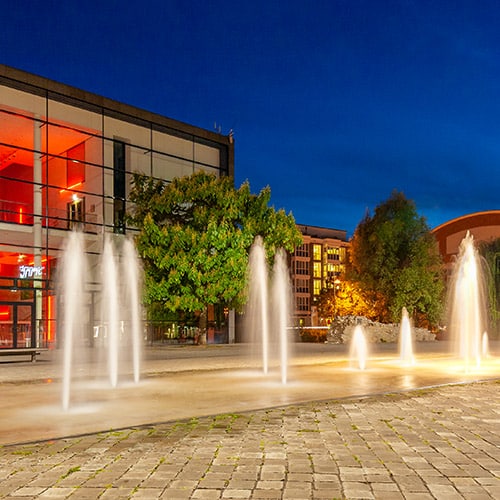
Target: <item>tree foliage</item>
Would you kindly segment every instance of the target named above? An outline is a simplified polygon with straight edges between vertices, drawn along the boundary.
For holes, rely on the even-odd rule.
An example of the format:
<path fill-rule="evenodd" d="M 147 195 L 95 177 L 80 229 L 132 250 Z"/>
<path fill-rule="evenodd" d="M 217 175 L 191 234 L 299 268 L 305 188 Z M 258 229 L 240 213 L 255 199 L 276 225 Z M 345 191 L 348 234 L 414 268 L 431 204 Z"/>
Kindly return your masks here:
<path fill-rule="evenodd" d="M 481 242 L 478 246 L 478 250 L 484 261 L 483 272 L 485 276 L 488 293 L 488 308 L 497 338 L 500 334 L 499 325 L 500 327 L 500 238 L 496 238 L 488 241 Z"/>
<path fill-rule="evenodd" d="M 265 188 L 257 195 L 251 194 L 249 184 L 244 182 L 238 190 L 234 188 L 232 179 L 228 177 L 219 178 L 204 172 L 198 172 L 188 177 L 176 178 L 170 183 L 155 180 L 141 174 L 134 174 L 130 198 L 134 207 L 128 215 L 129 221 L 140 230 L 136 240 L 138 251 L 143 260 L 145 271 L 145 302 L 167 310 L 190 312 L 202 310 L 213 303 L 238 308 L 244 303 L 248 254 L 249 249 L 257 235 L 261 235 L 270 258 L 280 246 L 291 252 L 301 240 L 301 235 L 296 226 L 292 215 L 269 206 L 270 188 Z"/>
<path fill-rule="evenodd" d="M 355 231 L 352 241 L 350 257 L 350 278 L 358 283 L 366 293 L 379 293 L 385 300 L 387 307 L 383 320 L 388 321 L 399 321 L 402 308 L 406 307 L 418 325 L 436 325 L 441 318 L 443 303 L 444 284 L 441 261 L 435 239 L 431 233 L 424 218 L 418 215 L 414 203 L 406 198 L 403 194 L 395 191 L 388 200 L 376 207 L 373 217 L 368 212 Z"/>
<path fill-rule="evenodd" d="M 321 291 L 318 301 L 318 313 L 322 318 L 332 320 L 338 316 L 363 316 L 369 319 L 377 321 L 382 317 L 385 309 L 385 304 L 384 297 L 379 293 L 374 293 L 360 288 L 359 284 L 355 282 L 343 280 L 339 280 L 331 287 Z"/>

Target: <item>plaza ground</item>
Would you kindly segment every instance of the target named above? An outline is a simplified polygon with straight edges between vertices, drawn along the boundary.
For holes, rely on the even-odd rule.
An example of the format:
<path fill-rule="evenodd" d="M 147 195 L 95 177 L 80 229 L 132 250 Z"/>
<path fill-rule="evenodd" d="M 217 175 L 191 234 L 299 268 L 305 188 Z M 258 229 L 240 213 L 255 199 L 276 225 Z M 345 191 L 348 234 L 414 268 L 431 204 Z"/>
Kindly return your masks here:
<path fill-rule="evenodd" d="M 294 499 L 358 498 L 471 499 L 500 498 L 500 411 L 498 375 L 500 366 L 495 351 L 481 369 L 466 373 L 450 356 L 445 342 L 418 344 L 416 366 L 404 367 L 398 363 L 394 345 L 378 345 L 364 372 L 349 366 L 345 346 L 295 344 L 286 385 L 281 384 L 277 366 L 264 376 L 245 345 L 146 348 L 142 380 L 135 385 L 124 379 L 115 390 L 82 381 L 98 371 L 93 361 L 81 364 L 81 387 L 76 383 L 73 407 L 65 413 L 59 408 L 60 366 L 56 352 L 45 353 L 37 363 L 17 362 L 0 364 L 0 389 L 2 393 L 0 467 L 0 498 L 214 498 L 257 498 Z"/>

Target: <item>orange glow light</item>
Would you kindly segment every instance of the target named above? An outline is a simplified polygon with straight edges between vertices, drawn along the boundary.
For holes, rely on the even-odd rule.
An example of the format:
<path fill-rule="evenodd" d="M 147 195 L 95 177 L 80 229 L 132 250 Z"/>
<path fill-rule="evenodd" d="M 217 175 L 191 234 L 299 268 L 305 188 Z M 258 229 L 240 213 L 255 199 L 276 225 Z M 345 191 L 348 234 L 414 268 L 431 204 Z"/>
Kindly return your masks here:
<path fill-rule="evenodd" d="M 19 209 L 19 224 L 23 224 L 23 210 L 21 206 Z"/>
<path fill-rule="evenodd" d="M 47 257 L 42 257 L 41 259 L 41 263 L 46 263 L 47 261 Z M 30 267 L 35 265 L 34 260 L 34 259 L 29 262 Z"/>
<path fill-rule="evenodd" d="M 81 181 L 77 183 L 62 189 L 60 191 L 61 194 L 69 190 L 71 190 L 77 187 L 82 185 L 82 183 Z"/>

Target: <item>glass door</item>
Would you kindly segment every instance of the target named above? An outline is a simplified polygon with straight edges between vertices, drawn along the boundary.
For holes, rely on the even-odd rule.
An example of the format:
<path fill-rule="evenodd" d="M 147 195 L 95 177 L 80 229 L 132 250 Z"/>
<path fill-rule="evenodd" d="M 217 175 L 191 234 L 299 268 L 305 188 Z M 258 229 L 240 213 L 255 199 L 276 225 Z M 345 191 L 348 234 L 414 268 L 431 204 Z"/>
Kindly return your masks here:
<path fill-rule="evenodd" d="M 33 341 L 33 304 L 24 302 L 12 303 L 0 302 L 0 348 L 15 348 L 32 347 Z"/>

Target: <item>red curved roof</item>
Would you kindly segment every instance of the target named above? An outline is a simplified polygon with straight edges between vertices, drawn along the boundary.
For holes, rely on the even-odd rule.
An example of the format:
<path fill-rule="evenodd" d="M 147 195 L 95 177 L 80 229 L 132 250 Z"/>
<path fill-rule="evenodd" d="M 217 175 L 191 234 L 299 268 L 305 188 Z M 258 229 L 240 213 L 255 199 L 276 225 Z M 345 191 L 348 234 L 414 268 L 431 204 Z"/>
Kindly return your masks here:
<path fill-rule="evenodd" d="M 440 225 L 431 231 L 435 236 L 439 246 L 439 250 L 445 262 L 449 262 L 452 255 L 458 254 L 458 247 L 460 242 L 467 232 L 470 231 L 476 241 L 488 241 L 493 239 L 500 238 L 500 210 L 492 210 L 469 214 L 453 219 Z"/>
<path fill-rule="evenodd" d="M 434 233 L 440 233 L 444 231 L 452 230 L 452 232 L 456 232 L 460 230 L 466 230 L 474 227 L 483 226 L 500 225 L 500 210 L 491 210 L 489 211 L 477 212 L 459 217 L 446 222 L 438 226 L 431 231 Z"/>

